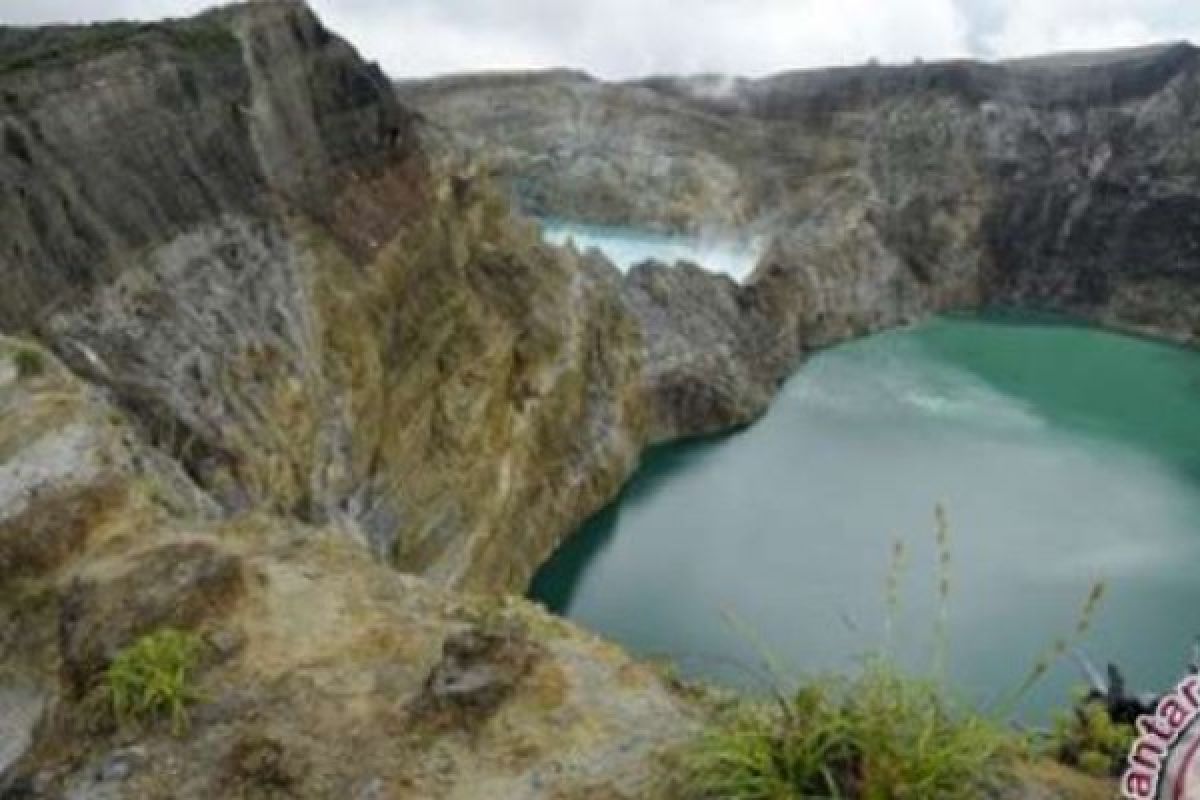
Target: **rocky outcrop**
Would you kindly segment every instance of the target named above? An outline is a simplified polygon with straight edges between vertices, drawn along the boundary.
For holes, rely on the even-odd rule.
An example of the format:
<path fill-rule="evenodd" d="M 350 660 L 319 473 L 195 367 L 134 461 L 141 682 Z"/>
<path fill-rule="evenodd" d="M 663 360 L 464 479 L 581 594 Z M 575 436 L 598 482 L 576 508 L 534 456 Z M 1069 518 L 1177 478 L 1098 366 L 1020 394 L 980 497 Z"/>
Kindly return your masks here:
<path fill-rule="evenodd" d="M 267 2 L 221 10 L 179 24 L 10 31 L 0 37 L 3 149 L 0 153 L 0 257 L 10 286 L 0 301 L 0 330 L 36 336 L 137 420 L 144 437 L 177 460 L 226 513 L 262 507 L 313 525 L 338 521 L 381 557 L 447 584 L 495 589 L 520 587 L 564 533 L 615 493 L 646 438 L 637 387 L 640 352 L 611 267 L 542 246 L 535 230 L 510 220 L 506 206 L 412 113 L 397 103 L 388 83 L 299 3 Z"/>
<path fill-rule="evenodd" d="M 703 718 L 699 707 L 646 665 L 520 600 L 457 594 L 379 563 L 338 525 L 314 527 L 255 511 L 231 518 L 207 517 L 199 490 L 137 449 L 137 431 L 125 414 L 35 346 L 0 339 L 0 401 L 22 412 L 0 415 L 4 490 L 29 475 L 25 501 L 53 519 L 71 518 L 69 548 L 50 540 L 58 531 L 4 519 L 5 546 L 46 554 L 15 575 L 5 570 L 0 610 L 0 797 L 208 798 L 309 797 L 435 798 L 657 797 L 669 775 L 659 760 L 678 749 Z M 174 732 L 168 719 L 116 725 L 104 671 L 139 636 L 166 628 L 193 632 L 202 648 L 186 730 Z M 10 364 L 37 353 L 39 373 L 18 378 Z M 68 453 L 73 471 L 49 471 L 48 454 Z"/>

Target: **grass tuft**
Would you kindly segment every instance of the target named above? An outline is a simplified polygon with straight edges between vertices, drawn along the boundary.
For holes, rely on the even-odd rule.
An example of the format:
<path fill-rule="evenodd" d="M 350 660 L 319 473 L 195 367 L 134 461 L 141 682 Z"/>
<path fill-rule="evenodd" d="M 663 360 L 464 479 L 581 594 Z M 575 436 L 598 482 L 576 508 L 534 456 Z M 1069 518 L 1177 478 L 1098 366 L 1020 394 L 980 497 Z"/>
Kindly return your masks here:
<path fill-rule="evenodd" d="M 106 671 L 106 688 L 113 713 L 119 724 L 124 725 L 132 721 L 141 721 L 165 715 L 170 717 L 173 732 L 177 735 L 185 731 L 188 725 L 187 706 L 200 698 L 193 684 L 193 677 L 202 649 L 202 641 L 196 634 L 172 629 L 164 629 L 140 638 L 117 656 Z"/>
<path fill-rule="evenodd" d="M 16 350 L 13 356 L 13 362 L 17 371 L 18 378 L 22 380 L 41 376 L 46 371 L 46 364 L 43 356 L 39 351 L 29 348 L 23 347 Z"/>
<path fill-rule="evenodd" d="M 690 757 L 691 789 L 701 797 L 728 800 L 783 800 L 816 797 L 851 798 L 941 799 L 973 798 L 1002 781 L 1023 749 L 1023 741 L 1008 729 L 967 708 L 953 707 L 937 683 L 905 676 L 885 660 L 873 661 L 854 677 L 828 678 L 804 686 L 782 704 L 750 704 L 734 712 L 734 717 L 702 738 Z"/>

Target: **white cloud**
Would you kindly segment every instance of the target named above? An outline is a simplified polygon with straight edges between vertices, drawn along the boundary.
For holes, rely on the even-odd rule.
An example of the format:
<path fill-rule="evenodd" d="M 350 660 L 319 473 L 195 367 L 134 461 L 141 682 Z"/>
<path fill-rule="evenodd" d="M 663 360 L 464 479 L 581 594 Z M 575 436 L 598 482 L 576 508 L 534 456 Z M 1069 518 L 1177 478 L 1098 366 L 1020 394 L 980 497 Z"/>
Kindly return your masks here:
<path fill-rule="evenodd" d="M 706 2 L 667 0 L 528 0 L 504 3 L 507 14 L 465 14 L 460 7 L 473 3 L 415 2 L 379 10 L 379 17 L 366 18 L 341 9 L 335 0 L 315 4 L 332 23 L 398 76 L 468 68 L 570 65 L 612 78 L 668 72 L 720 71 L 754 75 L 793 67 L 864 62 L 873 56 L 885 61 L 904 61 L 919 56 L 957 56 L 967 53 L 967 23 L 952 0 L 921 0 L 902 5 L 868 0 L 713 0 Z"/>
<path fill-rule="evenodd" d="M 0 0 L 0 24 L 13 25 L 29 25 L 53 23 L 73 23 L 88 22 L 101 19 L 153 19 L 191 15 L 215 4 L 214 0 L 138 0 Z"/>
<path fill-rule="evenodd" d="M 514 68 L 536 68 L 560 65 L 561 51 L 545 47 L 542 41 L 502 27 L 478 28 L 463 25 L 420 6 L 402 11 L 383 11 L 380 18 L 365 19 L 360 15 L 340 9 L 335 2 L 315 3 L 325 24 L 353 43 L 366 56 L 381 63 L 388 72 L 396 77 L 433 74 L 495 67 Z"/>
<path fill-rule="evenodd" d="M 655 73 L 722 72 L 755 75 L 789 68 L 861 63 L 872 57 L 891 62 L 973 55 L 998 58 L 1069 49 L 1092 49 L 1139 44 L 1200 34 L 1200 3 L 1171 0 L 310 0 L 325 22 L 398 77 L 467 70 L 561 66 L 580 67 L 603 77 L 620 78 Z M 0 0 L 0 22 L 19 24 L 126 17 L 149 18 L 192 13 L 207 4 L 204 0 Z"/>
<path fill-rule="evenodd" d="M 1004 9 L 1001 22 L 993 32 L 982 37 L 986 56 L 1009 57 L 1072 50 L 1097 50 L 1142 45 L 1148 43 L 1190 38 L 1200 31 L 1200 8 L 1186 6 L 1174 0 L 1011 0 Z"/>

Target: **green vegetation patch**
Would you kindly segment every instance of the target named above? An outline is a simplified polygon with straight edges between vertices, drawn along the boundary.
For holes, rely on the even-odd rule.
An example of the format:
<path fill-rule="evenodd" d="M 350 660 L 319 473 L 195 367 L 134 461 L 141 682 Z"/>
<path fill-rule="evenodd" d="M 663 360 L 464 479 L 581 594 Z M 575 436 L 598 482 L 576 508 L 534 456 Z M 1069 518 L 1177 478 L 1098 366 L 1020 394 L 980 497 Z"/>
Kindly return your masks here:
<path fill-rule="evenodd" d="M 954 708 L 937 683 L 904 676 L 884 661 L 870 663 L 857 677 L 818 680 L 775 702 L 745 705 L 700 740 L 688 761 L 692 789 L 702 797 L 727 800 L 784 800 L 810 797 L 948 799 L 977 797 L 1004 781 L 1024 748 L 1022 738 L 992 719 L 965 708 Z"/>
<path fill-rule="evenodd" d="M 0 75 L 38 67 L 75 65 L 129 47 L 144 45 L 156 39 L 165 41 L 183 51 L 204 55 L 239 49 L 239 41 L 218 15 L 209 14 L 187 20 L 149 23 L 123 21 L 109 22 L 85 26 L 33 28 L 0 28 Z"/>
<path fill-rule="evenodd" d="M 46 65 L 78 62 L 110 52 L 119 48 L 144 26 L 130 22 L 112 22 L 81 27 L 59 28 L 39 28 L 0 30 L 0 74 Z"/>
<path fill-rule="evenodd" d="M 1053 729 L 1047 744 L 1048 754 L 1062 763 L 1097 777 L 1120 776 L 1136 735 L 1134 728 L 1130 725 L 1117 723 L 1112 719 L 1104 702 L 1096 699 L 1089 700 L 1085 696 L 1079 698 L 1073 710 L 1056 713 Z"/>
<path fill-rule="evenodd" d="M 18 378 L 23 380 L 40 376 L 45 373 L 46 367 L 45 359 L 41 352 L 30 348 L 23 347 L 16 350 L 13 356 L 13 362 L 16 368 Z"/>
<path fill-rule="evenodd" d="M 114 716 L 120 725 L 166 716 L 170 716 L 173 733 L 182 733 L 188 725 L 187 706 L 197 701 L 200 697 L 194 685 L 194 675 L 204 645 L 197 634 L 170 629 L 163 629 L 142 637 L 124 650 L 113 661 L 106 673 L 106 688 Z"/>
<path fill-rule="evenodd" d="M 203 16 L 183 22 L 162 24 L 153 27 L 165 34 L 173 44 L 182 49 L 197 54 L 218 54 L 224 51 L 240 51 L 240 43 L 231 30 L 212 16 Z"/>

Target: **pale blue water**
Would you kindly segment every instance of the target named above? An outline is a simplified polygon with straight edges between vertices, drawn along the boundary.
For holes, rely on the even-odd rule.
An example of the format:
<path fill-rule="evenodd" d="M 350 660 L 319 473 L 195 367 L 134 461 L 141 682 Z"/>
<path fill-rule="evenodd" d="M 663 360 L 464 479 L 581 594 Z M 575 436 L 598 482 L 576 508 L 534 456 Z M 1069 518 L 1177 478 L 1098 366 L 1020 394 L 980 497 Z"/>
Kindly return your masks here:
<path fill-rule="evenodd" d="M 544 240 L 561 246 L 571 239 L 581 252 L 591 248 L 600 249 L 622 272 L 641 262 L 652 259 L 671 264 L 680 261 L 689 261 L 714 272 L 725 273 L 740 282 L 750 275 L 762 254 L 762 242 L 750 237 L 737 239 L 697 236 L 672 235 L 587 224 L 559 219 L 544 219 L 542 223 Z"/>
<path fill-rule="evenodd" d="M 532 593 L 553 608 L 649 656 L 669 656 L 687 673 L 748 686 L 759 685 L 759 648 L 722 619 L 730 611 L 798 673 L 847 668 L 885 644 L 885 583 L 892 540 L 907 542 L 910 568 L 904 580 L 891 650 L 914 671 L 929 668 L 937 610 L 933 509 L 944 502 L 952 528 L 953 584 L 949 623 L 950 675 L 962 692 L 986 700 L 1015 687 L 1047 644 L 1071 632 L 1092 581 L 1106 580 L 1109 592 L 1083 645 L 1102 666 L 1107 658 L 1122 664 L 1133 688 L 1166 688 L 1182 673 L 1200 618 L 1200 353 L 1072 325 L 956 317 L 861 340 L 819 354 L 788 382 L 765 419 L 740 434 L 657 449 L 651 453 L 619 501 L 593 519 L 539 574 Z M 1081 673 L 1065 662 L 1030 696 L 1025 710 L 1035 716 L 1066 701 Z"/>

